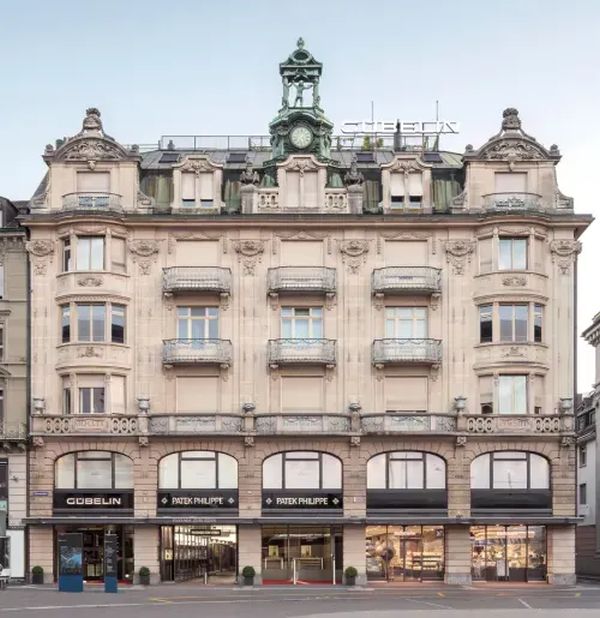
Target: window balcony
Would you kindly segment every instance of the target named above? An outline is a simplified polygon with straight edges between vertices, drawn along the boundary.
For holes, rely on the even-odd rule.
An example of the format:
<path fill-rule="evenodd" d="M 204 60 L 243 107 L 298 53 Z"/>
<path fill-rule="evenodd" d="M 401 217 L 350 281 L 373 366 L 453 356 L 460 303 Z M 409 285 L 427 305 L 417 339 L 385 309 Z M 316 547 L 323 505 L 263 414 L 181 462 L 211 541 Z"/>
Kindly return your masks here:
<path fill-rule="evenodd" d="M 473 434 L 532 435 L 559 435 L 565 432 L 569 433 L 574 431 L 572 415 L 501 415 L 497 414 L 491 415 L 474 414 L 470 415 L 460 415 L 459 422 L 459 430 Z"/>
<path fill-rule="evenodd" d="M 215 292 L 221 294 L 230 294 L 231 290 L 231 272 L 229 268 L 213 267 L 171 267 L 163 269 L 163 293 L 168 294 L 174 294 L 192 292 Z"/>
<path fill-rule="evenodd" d="M 400 412 L 388 412 L 384 414 L 362 414 L 360 421 L 362 434 L 384 434 L 413 433 L 444 434 L 456 432 L 457 428 L 456 414 L 445 414 L 429 413 L 421 411 L 402 411 Z"/>
<path fill-rule="evenodd" d="M 115 193 L 101 192 L 75 192 L 64 194 L 62 198 L 64 211 L 99 211 L 122 212 L 121 195 Z"/>
<path fill-rule="evenodd" d="M 328 367 L 332 367 L 336 365 L 335 340 L 325 339 L 310 339 L 277 339 L 269 341 L 268 358 L 269 365 L 273 368 L 283 365 L 324 365 Z"/>
<path fill-rule="evenodd" d="M 293 293 L 305 293 L 334 294 L 336 290 L 336 270 L 333 268 L 319 267 L 280 267 L 276 268 L 270 268 L 268 272 L 268 291 L 270 294 Z"/>
<path fill-rule="evenodd" d="M 230 340 L 220 339 L 172 339 L 163 341 L 163 362 L 164 366 L 181 365 L 212 364 L 219 365 L 223 367 L 228 367 L 232 361 L 232 345 Z"/>
<path fill-rule="evenodd" d="M 441 290 L 441 284 L 440 269 L 429 267 L 424 267 L 411 266 L 407 267 L 387 267 L 374 270 L 372 274 L 372 287 L 373 293 L 377 295 L 384 294 L 439 294 Z"/>
<path fill-rule="evenodd" d="M 23 423 L 9 423 L 9 422 L 0 420 L 0 442 L 4 443 L 25 442 L 27 438 L 27 426 Z"/>
<path fill-rule="evenodd" d="M 32 423 L 31 428 L 33 436 L 56 435 L 68 435 L 105 436 L 109 435 L 136 436 L 144 431 L 142 426 L 146 419 L 140 419 L 136 416 L 132 416 L 105 414 L 80 414 L 76 415 L 34 415 L 31 419 Z"/>
<path fill-rule="evenodd" d="M 373 341 L 372 360 L 373 364 L 378 368 L 386 365 L 395 364 L 415 364 L 438 365 L 441 361 L 441 341 L 434 339 L 398 339 L 386 338 Z"/>
<path fill-rule="evenodd" d="M 544 210 L 541 201 L 541 195 L 535 193 L 519 192 L 498 192 L 486 194 L 482 196 L 483 200 L 484 209 L 490 211 L 539 211 Z"/>

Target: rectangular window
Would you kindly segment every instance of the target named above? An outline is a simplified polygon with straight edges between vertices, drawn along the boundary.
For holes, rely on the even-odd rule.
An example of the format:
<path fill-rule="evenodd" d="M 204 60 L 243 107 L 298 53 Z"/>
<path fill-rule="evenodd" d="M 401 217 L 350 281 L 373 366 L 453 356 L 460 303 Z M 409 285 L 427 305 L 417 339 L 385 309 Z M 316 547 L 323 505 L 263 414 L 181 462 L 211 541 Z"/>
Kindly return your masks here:
<path fill-rule="evenodd" d="M 387 307 L 385 315 L 385 334 L 386 338 L 427 338 L 427 309 L 423 307 Z"/>
<path fill-rule="evenodd" d="M 587 464 L 587 446 L 584 444 L 579 446 L 579 467 L 585 467 Z"/>
<path fill-rule="evenodd" d="M 587 483 L 583 483 L 579 485 L 579 504 L 582 505 L 587 505 Z"/>
<path fill-rule="evenodd" d="M 89 304 L 77 303 L 77 315 L 78 341 L 101 342 L 105 340 L 105 318 L 106 308 L 104 304 Z"/>
<path fill-rule="evenodd" d="M 323 312 L 321 307 L 309 307 L 303 308 L 285 307 L 281 309 L 281 338 L 318 339 L 323 338 Z"/>
<path fill-rule="evenodd" d="M 177 307 L 178 331 L 177 337 L 180 339 L 214 339 L 218 338 L 218 307 Z"/>
<path fill-rule="evenodd" d="M 0 323 L 0 361 L 4 361 L 4 325 Z"/>
<path fill-rule="evenodd" d="M 63 415 L 69 415 L 73 412 L 72 408 L 72 404 L 71 385 L 69 378 L 63 378 L 62 381 L 63 390 L 62 388 L 63 395 L 62 404 L 62 411 Z"/>
<path fill-rule="evenodd" d="M 522 415 L 527 414 L 527 376 L 523 375 L 501 375 L 498 379 L 498 400 L 499 408 L 498 412 L 501 414 L 511 414 Z"/>
<path fill-rule="evenodd" d="M 104 270 L 104 237 L 82 236 L 77 238 L 77 260 L 76 269 L 82 271 L 93 271 Z"/>
<path fill-rule="evenodd" d="M 70 321 L 71 317 L 70 310 L 70 305 L 61 305 L 61 339 L 62 343 L 70 342 L 71 337 L 70 328 Z"/>
<path fill-rule="evenodd" d="M 105 411 L 105 391 L 104 387 L 83 387 L 79 389 L 79 414 L 103 414 Z"/>
<path fill-rule="evenodd" d="M 114 414 L 126 414 L 126 382 L 124 376 L 112 375 L 110 379 L 110 412 Z"/>
<path fill-rule="evenodd" d="M 480 343 L 487 343 L 492 342 L 493 338 L 492 309 L 492 305 L 481 305 L 479 308 L 480 336 Z"/>
<path fill-rule="evenodd" d="M 479 376 L 479 394 L 480 410 L 481 414 L 493 414 L 494 410 L 493 399 L 493 377 L 489 375 L 487 376 Z"/>
<path fill-rule="evenodd" d="M 544 307 L 540 304 L 534 304 L 534 342 L 543 342 L 543 313 Z"/>
<path fill-rule="evenodd" d="M 517 172 L 519 173 L 509 172 L 497 172 L 495 175 L 495 193 L 527 193 L 527 173 Z"/>
<path fill-rule="evenodd" d="M 68 236 L 67 238 L 63 239 L 63 261 L 62 268 L 63 272 L 68 272 L 73 270 L 72 256 L 71 247 L 71 240 Z"/>
<path fill-rule="evenodd" d="M 126 244 L 124 238 L 112 237 L 111 242 L 111 271 L 117 273 L 126 273 Z"/>
<path fill-rule="evenodd" d="M 111 306 L 111 341 L 114 343 L 125 343 L 125 306 L 121 305 L 113 304 Z"/>
<path fill-rule="evenodd" d="M 500 341 L 505 342 L 526 342 L 528 339 L 528 318 L 529 306 L 526 304 L 499 304 L 500 333 Z"/>
<path fill-rule="evenodd" d="M 110 192 L 110 172 L 77 172 L 77 191 L 80 193 L 90 193 L 95 194 L 97 193 L 106 194 Z"/>
<path fill-rule="evenodd" d="M 498 266 L 499 270 L 527 270 L 527 238 L 511 238 L 505 237 L 499 239 L 499 245 Z"/>
<path fill-rule="evenodd" d="M 528 485 L 527 462 L 527 454 L 523 452 L 523 458 L 516 460 L 516 453 L 510 453 L 509 455 L 514 458 L 510 459 L 499 458 L 496 453 L 493 460 L 493 489 L 527 489 Z"/>

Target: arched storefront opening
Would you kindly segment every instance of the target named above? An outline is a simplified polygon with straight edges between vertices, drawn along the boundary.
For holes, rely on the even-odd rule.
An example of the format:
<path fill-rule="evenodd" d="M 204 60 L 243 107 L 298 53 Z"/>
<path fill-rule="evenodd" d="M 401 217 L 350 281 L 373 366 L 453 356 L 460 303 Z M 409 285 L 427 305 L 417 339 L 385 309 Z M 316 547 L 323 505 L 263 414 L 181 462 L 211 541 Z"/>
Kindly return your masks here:
<path fill-rule="evenodd" d="M 157 511 L 160 516 L 225 518 L 238 515 L 238 461 L 230 455 L 214 451 L 182 451 L 165 456 L 159 462 L 158 473 Z M 162 581 L 179 581 L 198 578 L 202 581 L 214 583 L 234 583 L 238 569 L 237 544 L 237 526 L 224 523 L 198 524 L 185 525 L 162 525 L 160 531 L 160 568 Z"/>

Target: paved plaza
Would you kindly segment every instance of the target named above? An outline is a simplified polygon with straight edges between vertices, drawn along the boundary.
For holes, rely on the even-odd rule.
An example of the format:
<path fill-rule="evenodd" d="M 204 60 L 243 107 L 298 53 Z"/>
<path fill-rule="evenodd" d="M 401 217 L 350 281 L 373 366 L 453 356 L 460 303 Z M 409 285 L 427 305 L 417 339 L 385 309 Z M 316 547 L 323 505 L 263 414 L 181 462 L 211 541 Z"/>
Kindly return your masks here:
<path fill-rule="evenodd" d="M 527 585 L 510 587 L 492 585 L 467 587 L 423 586 L 370 587 L 350 589 L 342 587 L 281 587 L 273 588 L 205 587 L 198 585 L 169 585 L 146 588 L 137 587 L 123 589 L 117 594 L 104 594 L 100 588 L 88 590 L 80 594 L 61 593 L 50 587 L 12 587 L 0 593 L 0 617 L 14 615 L 20 618 L 41 616 L 70 618 L 83 615 L 87 618 L 101 618 L 110 614 L 123 618 L 138 617 L 142 611 L 145 618 L 216 616 L 223 618 L 253 617 L 270 618 L 298 617 L 319 618 L 340 616 L 358 618 L 424 617 L 435 612 L 435 618 L 458 618 L 468 615 L 480 615 L 483 609 L 492 618 L 519 618 L 531 616 L 557 617 L 567 615 L 585 618 L 600 615 L 600 584 L 580 584 L 569 588 Z"/>

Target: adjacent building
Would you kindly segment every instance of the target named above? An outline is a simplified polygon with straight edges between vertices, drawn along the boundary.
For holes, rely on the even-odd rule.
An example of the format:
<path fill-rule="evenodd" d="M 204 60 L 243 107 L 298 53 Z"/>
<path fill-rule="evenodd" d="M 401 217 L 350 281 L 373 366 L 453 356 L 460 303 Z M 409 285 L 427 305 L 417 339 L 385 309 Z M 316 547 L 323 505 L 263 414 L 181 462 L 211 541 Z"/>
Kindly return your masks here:
<path fill-rule="evenodd" d="M 598 480 L 600 476 L 600 458 L 598 454 L 597 423 L 598 415 L 597 411 L 600 404 L 600 313 L 594 317 L 592 324 L 583 333 L 583 337 L 595 348 L 596 356 L 595 365 L 596 369 L 594 390 L 581 398 L 577 413 L 578 475 L 578 506 L 581 522 L 577 529 L 576 559 L 577 558 L 577 575 L 596 577 L 600 576 L 600 529 L 597 525 L 597 515 L 599 511 L 600 492 L 598 490 Z"/>
<path fill-rule="evenodd" d="M 0 564 L 9 569 L 13 580 L 23 580 L 25 576 L 25 525 L 27 490 L 27 465 L 26 456 L 28 411 L 27 374 L 27 353 L 28 279 L 25 229 L 19 226 L 17 219 L 19 213 L 18 205 L 0 196 Z"/>
<path fill-rule="evenodd" d="M 43 152 L 49 171 L 30 203 L 28 249 L 32 265 L 32 450 L 30 457 L 29 564 L 42 566 L 49 581 L 56 577 L 56 538 L 65 531 L 83 533 L 85 577 L 102 577 L 102 541 L 108 531 L 119 535 L 119 577 L 131 581 L 146 566 L 155 582 L 204 577 L 213 582 L 232 581 L 246 564 L 254 567 L 261 582 L 342 582 L 344 568 L 356 566 L 359 581 L 439 580 L 464 584 L 474 580 L 574 582 L 576 520 L 574 397 L 575 270 L 580 238 L 592 217 L 574 214 L 572 200 L 561 193 L 556 183 L 557 146 L 547 148 L 523 131 L 517 109 L 505 109 L 498 134 L 461 154 L 440 151 L 425 138 L 416 145 L 399 130 L 392 136 L 335 136 L 318 94 L 322 67 L 301 42 L 280 67 L 282 98 L 267 137 L 164 137 L 157 148 L 125 147 L 106 133 L 98 109 L 88 109 L 80 132 Z"/>

